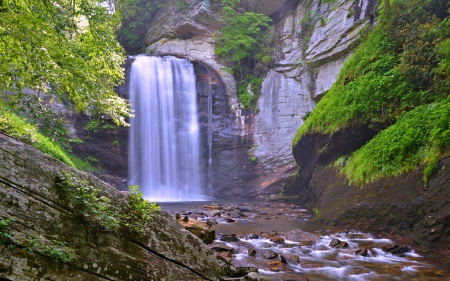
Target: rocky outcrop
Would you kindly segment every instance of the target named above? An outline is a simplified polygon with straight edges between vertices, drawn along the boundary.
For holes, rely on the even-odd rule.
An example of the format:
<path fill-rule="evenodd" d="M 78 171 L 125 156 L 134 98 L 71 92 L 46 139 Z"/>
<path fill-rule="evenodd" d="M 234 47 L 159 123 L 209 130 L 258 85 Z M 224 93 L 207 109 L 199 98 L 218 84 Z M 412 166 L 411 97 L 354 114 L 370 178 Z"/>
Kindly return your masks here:
<path fill-rule="evenodd" d="M 274 22 L 276 35 L 274 56 L 275 62 L 270 66 L 262 84 L 262 91 L 255 111 L 244 109 L 237 99 L 236 82 L 231 74 L 225 71 L 226 67 L 220 63 L 214 53 L 214 34 L 219 31 L 221 8 L 218 1 L 212 1 L 210 6 L 206 5 L 207 1 L 186 1 L 187 5 L 183 11 L 175 5 L 165 5 L 158 13 L 147 34 L 146 41 L 148 45 L 147 53 L 158 55 L 173 55 L 186 58 L 202 66 L 210 72 L 218 75 L 214 88 L 221 84 L 222 89 L 213 92 L 213 99 L 228 103 L 219 105 L 214 103 L 212 111 L 213 121 L 207 127 L 212 130 L 213 140 L 210 168 L 207 182 L 213 196 L 231 198 L 238 196 L 266 196 L 280 192 L 283 181 L 297 168 L 291 150 L 291 141 L 304 116 L 313 109 L 317 100 L 330 88 L 344 62 L 356 44 L 358 31 L 372 21 L 375 0 L 340 0 L 324 5 L 321 0 L 307 1 L 257 1 L 247 0 L 242 2 L 236 9 L 240 11 L 260 12 L 271 16 Z M 199 91 L 201 104 L 205 99 Z"/>
<path fill-rule="evenodd" d="M 98 229 L 74 216 L 73 206 L 69 206 L 69 202 L 61 197 L 57 184 L 64 170 L 73 174 L 100 189 L 100 195 L 109 198 L 112 206 L 122 213 L 127 203 L 127 194 L 114 189 L 90 174 L 79 172 L 27 145 L 0 133 L 0 219 L 15 218 L 10 223 L 11 229 L 1 228 L 0 261 L 0 279 L 6 280 L 222 280 L 228 275 L 233 275 L 235 270 L 229 263 L 219 257 L 199 239 L 180 227 L 176 220 L 164 212 L 156 213 L 142 234 L 134 235 Z M 61 248 L 70 247 L 74 251 L 71 259 L 64 261 L 58 258 Z M 4 245 L 8 239 L 15 247 Z"/>

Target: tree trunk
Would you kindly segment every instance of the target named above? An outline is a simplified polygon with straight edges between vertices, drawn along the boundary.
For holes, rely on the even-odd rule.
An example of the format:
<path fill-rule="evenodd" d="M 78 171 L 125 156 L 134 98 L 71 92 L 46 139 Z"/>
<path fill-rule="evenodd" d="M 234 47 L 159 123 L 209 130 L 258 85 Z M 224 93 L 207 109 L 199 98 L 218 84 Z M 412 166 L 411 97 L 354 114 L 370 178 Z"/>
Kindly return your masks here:
<path fill-rule="evenodd" d="M 385 6 L 385 11 L 386 13 L 389 12 L 390 8 L 390 1 L 388 0 L 384 0 Z"/>

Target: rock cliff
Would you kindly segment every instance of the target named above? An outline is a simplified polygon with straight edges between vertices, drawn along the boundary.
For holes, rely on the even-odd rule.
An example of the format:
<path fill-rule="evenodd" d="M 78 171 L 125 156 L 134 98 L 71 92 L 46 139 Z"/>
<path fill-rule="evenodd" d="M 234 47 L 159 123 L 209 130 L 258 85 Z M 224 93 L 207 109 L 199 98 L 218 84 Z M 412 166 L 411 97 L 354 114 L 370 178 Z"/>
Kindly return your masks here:
<path fill-rule="evenodd" d="M 357 42 L 357 35 L 360 30 L 373 22 L 375 0 L 339 0 L 326 4 L 319 0 L 307 1 L 249 1 L 242 1 L 237 10 L 264 13 L 272 18 L 276 33 L 274 57 L 275 63 L 270 65 L 262 84 L 262 91 L 257 104 L 258 113 L 243 108 L 237 99 L 236 86 L 233 76 L 224 71 L 225 67 L 214 54 L 214 34 L 219 32 L 221 7 L 217 1 L 211 1 L 211 6 L 207 6 L 204 1 L 187 1 L 188 7 L 181 12 L 175 5 L 167 5 L 159 11 L 146 36 L 148 54 L 162 55 L 171 54 L 197 62 L 217 74 L 224 89 L 216 92 L 213 98 L 227 102 L 227 111 L 220 111 L 214 108 L 213 132 L 214 136 L 213 155 L 217 155 L 212 164 L 214 177 L 221 174 L 232 181 L 217 180 L 211 183 L 213 196 L 230 198 L 241 195 L 254 197 L 260 195 L 278 193 L 283 180 L 297 168 L 292 154 L 290 143 L 304 116 L 313 109 L 317 100 L 329 89 L 341 67 Z M 231 166 L 221 159 L 236 159 Z M 238 171 L 246 170 L 246 176 Z M 221 120 L 221 126 L 217 125 L 217 120 Z M 226 132 L 219 128 L 229 128 Z"/>
<path fill-rule="evenodd" d="M 3 222 L 0 226 L 0 280 L 7 280 L 222 280 L 225 276 L 234 274 L 235 270 L 229 263 L 220 258 L 199 239 L 180 227 L 172 217 L 165 213 L 154 214 L 151 221 L 142 234 L 134 235 L 96 229 L 76 216 L 73 208 L 68 201 L 63 199 L 56 185 L 64 170 L 73 174 L 76 178 L 85 180 L 100 190 L 100 194 L 110 199 L 111 205 L 122 213 L 128 201 L 128 195 L 113 188 L 89 174 L 79 172 L 29 146 L 0 133 L 0 218 Z M 73 249 L 72 258 L 63 262 L 61 256 L 67 248 Z M 3 223 L 10 218 L 15 218 L 9 222 L 10 230 Z"/>

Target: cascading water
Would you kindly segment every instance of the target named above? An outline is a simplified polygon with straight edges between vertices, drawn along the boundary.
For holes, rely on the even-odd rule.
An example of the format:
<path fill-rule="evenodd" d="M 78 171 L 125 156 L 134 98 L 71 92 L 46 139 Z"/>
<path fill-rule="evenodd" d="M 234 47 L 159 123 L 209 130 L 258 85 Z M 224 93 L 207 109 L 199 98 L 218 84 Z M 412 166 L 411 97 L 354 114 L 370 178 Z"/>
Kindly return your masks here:
<path fill-rule="evenodd" d="M 203 200 L 201 185 L 199 129 L 197 117 L 197 103 L 195 77 L 192 63 L 186 60 L 173 57 L 161 57 L 137 56 L 131 67 L 129 89 L 130 97 L 135 116 L 131 121 L 129 148 L 129 184 L 134 185 L 138 184 L 145 197 L 153 201 Z"/>

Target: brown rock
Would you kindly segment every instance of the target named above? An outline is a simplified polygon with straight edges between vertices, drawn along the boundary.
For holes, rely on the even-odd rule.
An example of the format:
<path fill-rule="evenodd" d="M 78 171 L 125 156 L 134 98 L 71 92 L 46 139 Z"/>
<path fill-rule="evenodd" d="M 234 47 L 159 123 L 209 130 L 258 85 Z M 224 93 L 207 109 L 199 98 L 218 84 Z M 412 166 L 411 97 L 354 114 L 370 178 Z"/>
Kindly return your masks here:
<path fill-rule="evenodd" d="M 199 221 L 193 218 L 187 218 L 187 216 L 185 216 L 182 220 L 178 220 L 179 224 L 184 228 L 199 238 L 207 244 L 209 244 L 213 242 L 215 238 L 215 230 L 214 226 L 207 223 L 208 222 Z"/>

